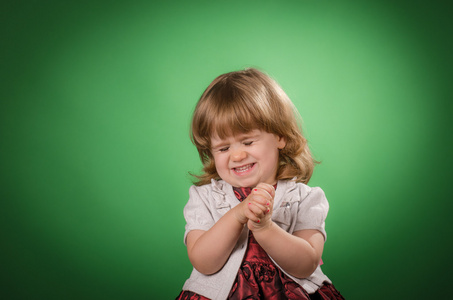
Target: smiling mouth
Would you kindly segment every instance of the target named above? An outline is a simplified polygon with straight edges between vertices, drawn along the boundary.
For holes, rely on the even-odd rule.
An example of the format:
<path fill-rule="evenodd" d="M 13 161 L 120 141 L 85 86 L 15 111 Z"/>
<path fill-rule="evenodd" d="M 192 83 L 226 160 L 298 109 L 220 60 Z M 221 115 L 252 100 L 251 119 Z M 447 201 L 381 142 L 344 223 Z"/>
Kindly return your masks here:
<path fill-rule="evenodd" d="M 254 164 L 255 163 L 250 163 L 252 164 L 248 164 L 240 167 L 234 168 L 233 169 L 235 172 L 240 174 L 241 173 L 247 172 L 249 170 L 253 168 Z"/>

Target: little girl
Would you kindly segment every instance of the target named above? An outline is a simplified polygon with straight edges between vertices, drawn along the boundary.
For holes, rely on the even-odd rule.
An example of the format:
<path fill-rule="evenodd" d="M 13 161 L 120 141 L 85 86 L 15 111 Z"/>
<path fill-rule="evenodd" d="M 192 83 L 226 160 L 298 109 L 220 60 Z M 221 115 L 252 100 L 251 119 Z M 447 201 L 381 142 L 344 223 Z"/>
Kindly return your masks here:
<path fill-rule="evenodd" d="M 297 111 L 288 97 L 275 81 L 255 68 L 221 75 L 212 82 L 202 95 L 195 109 L 191 126 L 191 138 L 198 150 L 203 166 L 203 171 L 189 191 L 190 197 L 184 211 L 186 223 L 184 239 L 190 260 L 194 268 L 177 299 L 344 299 L 321 270 L 321 258 L 326 237 L 325 222 L 329 205 L 321 188 L 312 188 L 306 185 L 313 173 L 314 162 L 299 126 Z"/>

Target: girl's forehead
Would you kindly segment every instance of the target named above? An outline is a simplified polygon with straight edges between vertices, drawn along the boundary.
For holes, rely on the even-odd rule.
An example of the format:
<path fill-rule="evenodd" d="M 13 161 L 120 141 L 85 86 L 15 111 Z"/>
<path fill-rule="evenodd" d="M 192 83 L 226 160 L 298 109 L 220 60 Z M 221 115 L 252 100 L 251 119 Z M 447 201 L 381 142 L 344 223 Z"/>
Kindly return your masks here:
<path fill-rule="evenodd" d="M 211 136 L 211 142 L 212 144 L 224 141 L 235 140 L 241 140 L 243 139 L 255 137 L 260 135 L 262 131 L 258 129 L 253 129 L 253 130 L 245 132 L 239 132 L 235 133 L 231 132 L 228 134 L 219 136 L 215 131 Z"/>

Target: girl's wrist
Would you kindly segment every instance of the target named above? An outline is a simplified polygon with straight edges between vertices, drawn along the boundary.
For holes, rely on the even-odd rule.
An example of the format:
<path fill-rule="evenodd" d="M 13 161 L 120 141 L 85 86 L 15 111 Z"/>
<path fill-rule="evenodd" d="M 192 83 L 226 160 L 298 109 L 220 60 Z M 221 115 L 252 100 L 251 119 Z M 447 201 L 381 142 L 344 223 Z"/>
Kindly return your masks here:
<path fill-rule="evenodd" d="M 256 238 L 256 234 L 263 235 L 268 234 L 271 230 L 272 232 L 272 227 L 274 226 L 274 222 L 271 220 L 267 221 L 262 224 L 255 222 L 251 221 L 249 221 L 254 223 L 253 226 L 249 226 L 249 228 L 254 234 Z"/>
<path fill-rule="evenodd" d="M 247 223 L 249 219 L 243 214 L 241 208 L 240 210 L 239 205 L 235 207 L 230 211 L 234 214 L 233 215 L 234 219 L 240 224 L 243 225 Z"/>

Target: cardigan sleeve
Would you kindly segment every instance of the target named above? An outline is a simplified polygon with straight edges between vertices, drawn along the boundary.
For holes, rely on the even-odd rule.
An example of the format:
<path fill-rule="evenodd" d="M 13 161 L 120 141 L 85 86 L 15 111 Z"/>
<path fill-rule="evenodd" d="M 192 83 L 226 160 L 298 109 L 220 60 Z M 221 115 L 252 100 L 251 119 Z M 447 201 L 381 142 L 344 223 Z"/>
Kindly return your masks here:
<path fill-rule="evenodd" d="M 303 197 L 299 203 L 297 221 L 294 231 L 302 230 L 307 229 L 312 229 L 319 230 L 323 234 L 325 239 L 327 237 L 325 229 L 325 221 L 329 209 L 329 205 L 325 195 L 322 189 L 318 187 L 314 187 L 309 190 L 307 194 L 303 196 Z"/>
<path fill-rule="evenodd" d="M 184 216 L 186 221 L 184 238 L 184 242 L 186 245 L 186 238 L 188 233 L 192 230 L 202 230 L 207 231 L 216 223 L 211 212 L 211 205 L 209 199 L 210 191 L 203 186 L 199 187 L 191 186 L 189 190 L 189 198 L 188 202 L 184 208 Z"/>

